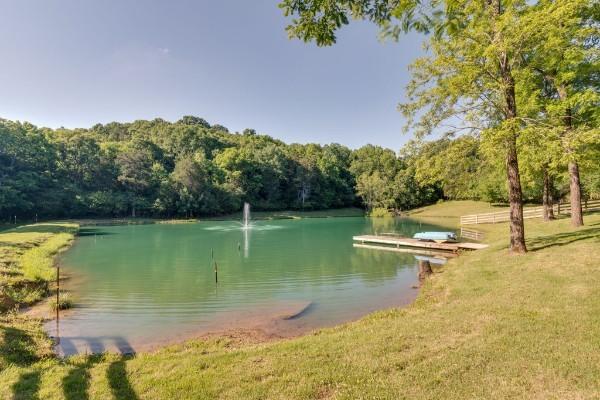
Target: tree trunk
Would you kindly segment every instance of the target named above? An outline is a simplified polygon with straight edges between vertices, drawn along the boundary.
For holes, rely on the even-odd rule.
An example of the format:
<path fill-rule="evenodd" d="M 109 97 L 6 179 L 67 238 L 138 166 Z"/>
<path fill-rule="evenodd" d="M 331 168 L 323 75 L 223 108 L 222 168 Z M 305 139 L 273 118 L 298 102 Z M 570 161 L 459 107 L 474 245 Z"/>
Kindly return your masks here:
<path fill-rule="evenodd" d="M 512 137 L 508 142 L 508 146 L 506 163 L 508 182 L 510 210 L 510 252 L 519 254 L 527 252 L 525 241 L 524 224 L 523 214 L 522 193 L 518 164 L 516 144 L 516 137 Z"/>
<path fill-rule="evenodd" d="M 553 206 L 553 199 L 552 195 L 553 189 L 553 183 L 546 165 L 543 170 L 543 219 L 547 222 L 554 219 Z"/>
<path fill-rule="evenodd" d="M 419 260 L 418 262 L 419 272 L 418 276 L 420 284 L 422 285 L 424 280 L 433 273 L 431 266 L 429 261 L 425 260 Z"/>
<path fill-rule="evenodd" d="M 584 225 L 583 220 L 581 202 L 581 189 L 578 165 L 576 161 L 569 161 L 568 167 L 570 178 L 570 194 L 571 216 L 571 223 L 574 227 L 578 227 Z"/>
<path fill-rule="evenodd" d="M 572 154 L 574 152 L 568 143 L 565 150 L 569 157 L 568 169 L 570 177 L 570 195 L 571 217 L 571 224 L 575 227 L 583 226 L 583 219 L 581 203 L 581 188 L 578 165 Z M 573 122 L 572 109 L 568 106 L 565 111 L 565 115 L 563 119 L 565 128 L 565 137 L 569 134 L 573 127 Z M 560 85 L 557 89 L 561 101 L 566 101 L 568 96 L 566 87 Z"/>
<path fill-rule="evenodd" d="M 506 166 L 508 182 L 508 190 L 510 209 L 510 252 L 520 254 L 527 252 L 525 241 L 525 234 L 523 214 L 522 189 L 521 186 L 516 143 L 517 133 L 513 131 L 510 134 L 507 141 Z M 505 86 L 504 90 L 504 94 L 506 106 L 506 121 L 514 120 L 517 116 L 515 85 L 510 68 L 507 54 L 503 54 L 501 59 L 500 68 Z M 509 129 L 517 129 L 517 126 L 509 126 Z"/>

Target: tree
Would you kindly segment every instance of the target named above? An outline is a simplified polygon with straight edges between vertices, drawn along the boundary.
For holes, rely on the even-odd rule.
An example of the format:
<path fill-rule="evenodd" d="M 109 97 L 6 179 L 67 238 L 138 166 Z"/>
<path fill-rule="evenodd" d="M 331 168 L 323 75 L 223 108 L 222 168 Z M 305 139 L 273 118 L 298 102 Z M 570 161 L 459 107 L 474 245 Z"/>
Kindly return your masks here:
<path fill-rule="evenodd" d="M 369 212 L 373 210 L 376 207 L 389 207 L 389 197 L 387 193 L 389 187 L 384 179 L 380 175 L 378 171 L 371 173 L 364 173 L 357 178 L 356 189 L 358 194 L 363 200 Z"/>
<path fill-rule="evenodd" d="M 118 176 L 118 180 L 128 192 L 131 211 L 131 216 L 136 218 L 136 211 L 140 206 L 144 207 L 149 206 L 148 196 L 150 191 L 154 186 L 156 182 L 153 181 L 152 167 L 154 163 L 154 157 L 151 150 L 144 143 L 135 143 L 126 150 L 118 155 L 116 161 L 119 167 L 120 172 Z"/>
<path fill-rule="evenodd" d="M 535 27 L 529 33 L 540 41 L 531 55 L 531 67 L 540 77 L 542 81 L 544 117 L 553 124 L 563 126 L 560 138 L 570 178 L 571 223 L 575 227 L 583 225 L 581 202 L 582 197 L 579 162 L 582 149 L 598 139 L 596 135 L 589 135 L 590 130 L 597 126 L 599 119 L 600 96 L 598 90 L 600 83 L 600 51 L 598 46 L 600 38 L 598 5 L 588 0 L 563 0 L 557 1 L 541 0 L 535 6 L 529 16 L 529 21 L 536 22 Z M 592 138 L 592 142 L 585 139 Z"/>
<path fill-rule="evenodd" d="M 520 35 L 520 17 L 528 6 L 526 0 L 490 0 L 484 3 L 462 0 L 428 1 L 412 0 L 397 2 L 374 0 L 283 0 L 280 5 L 286 14 L 296 17 L 288 28 L 289 35 L 306 40 L 315 40 L 320 46 L 335 43 L 335 30 L 348 23 L 350 17 L 368 19 L 380 25 L 388 35 L 397 36 L 400 32 L 412 29 L 436 32 L 429 42 L 430 55 L 413 63 L 413 79 L 408 88 L 410 102 L 399 107 L 411 119 L 420 110 L 426 109 L 416 127 L 417 135 L 427 134 L 447 121 L 463 117 L 467 122 L 457 128 L 462 131 L 485 130 L 498 147 L 504 148 L 510 207 L 510 250 L 515 253 L 526 253 L 522 197 L 516 142 L 521 124 L 517 107 L 515 72 L 522 68 L 531 45 L 527 38 Z"/>
<path fill-rule="evenodd" d="M 477 138 L 470 136 L 463 136 L 453 140 L 446 138 L 436 141 L 423 144 L 418 157 L 414 161 L 416 169 L 415 176 L 420 185 L 438 185 L 442 187 L 444 197 L 448 199 L 464 199 L 477 198 L 478 181 L 472 178 L 477 175 L 483 163 L 479 150 L 479 142 Z"/>
<path fill-rule="evenodd" d="M 194 116 L 191 116 L 187 115 L 189 116 L 184 116 L 177 122 L 183 125 L 195 126 L 199 126 L 207 129 L 211 127 L 209 123 L 207 121 L 202 118 Z"/>

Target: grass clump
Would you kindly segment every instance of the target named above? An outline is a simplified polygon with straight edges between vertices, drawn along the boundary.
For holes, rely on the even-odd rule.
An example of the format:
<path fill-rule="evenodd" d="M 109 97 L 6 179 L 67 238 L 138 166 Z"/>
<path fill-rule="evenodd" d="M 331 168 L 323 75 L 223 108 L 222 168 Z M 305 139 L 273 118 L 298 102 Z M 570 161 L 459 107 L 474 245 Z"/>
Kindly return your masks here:
<path fill-rule="evenodd" d="M 64 310 L 72 308 L 74 303 L 71 294 L 68 292 L 60 292 L 59 294 L 58 303 L 55 295 L 51 297 L 49 302 L 49 306 L 52 311 L 60 310 Z"/>

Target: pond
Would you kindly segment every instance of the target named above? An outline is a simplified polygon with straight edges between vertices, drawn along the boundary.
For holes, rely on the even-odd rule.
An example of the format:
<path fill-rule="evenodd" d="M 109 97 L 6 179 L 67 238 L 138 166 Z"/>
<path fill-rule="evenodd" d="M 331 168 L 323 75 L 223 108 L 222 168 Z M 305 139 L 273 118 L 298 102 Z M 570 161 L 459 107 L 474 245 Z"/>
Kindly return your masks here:
<path fill-rule="evenodd" d="M 69 277 L 63 285 L 72 294 L 77 306 L 61 316 L 59 328 L 60 344 L 56 350 L 62 354 L 110 351 L 130 352 L 146 349 L 208 333 L 239 329 L 260 331 L 264 334 L 284 337 L 356 319 L 370 312 L 411 302 L 417 294 L 418 274 L 417 261 L 414 255 L 353 247 L 352 235 L 391 232 L 411 235 L 418 231 L 443 229 L 438 226 L 420 223 L 409 219 L 376 219 L 349 217 L 345 218 L 312 218 L 293 220 L 253 221 L 249 230 L 234 221 L 96 227 L 83 229 L 75 244 L 61 259 L 62 273 Z M 52 321 L 45 326 L 50 335 L 56 335 L 56 323 Z M 217 266 L 217 283 L 215 277 L 215 262 Z"/>

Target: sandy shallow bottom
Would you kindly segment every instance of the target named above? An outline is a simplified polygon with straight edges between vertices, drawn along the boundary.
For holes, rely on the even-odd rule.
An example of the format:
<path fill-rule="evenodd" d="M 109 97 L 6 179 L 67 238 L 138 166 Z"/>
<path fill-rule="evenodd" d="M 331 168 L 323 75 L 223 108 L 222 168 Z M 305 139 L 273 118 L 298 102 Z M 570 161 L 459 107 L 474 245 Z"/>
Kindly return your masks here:
<path fill-rule="evenodd" d="M 58 326 L 59 338 L 56 338 L 57 326 L 55 318 L 47 304 L 41 303 L 25 311 L 26 315 L 45 319 L 45 331 L 56 341 L 55 352 L 62 357 L 78 354 L 87 354 L 109 352 L 124 354 L 153 351 L 163 347 L 193 339 L 205 339 L 217 337 L 233 338 L 237 341 L 251 343 L 259 343 L 300 336 L 321 328 L 325 328 L 357 319 L 375 310 L 363 310 L 353 319 L 329 323 L 317 323 L 306 317 L 316 305 L 309 301 L 289 301 L 268 306 L 256 307 L 248 310 L 216 316 L 211 323 L 200 328 L 191 326 L 167 335 L 162 334 L 154 335 L 150 332 L 143 332 L 139 340 L 127 340 L 118 336 L 80 336 L 72 329 L 61 327 L 60 318 Z M 391 304 L 389 299 L 383 299 L 378 309 L 407 306 L 416 298 L 418 291 L 414 289 L 411 293 L 400 296 Z M 76 313 L 76 309 L 61 311 L 61 318 L 67 318 Z"/>

